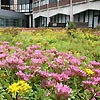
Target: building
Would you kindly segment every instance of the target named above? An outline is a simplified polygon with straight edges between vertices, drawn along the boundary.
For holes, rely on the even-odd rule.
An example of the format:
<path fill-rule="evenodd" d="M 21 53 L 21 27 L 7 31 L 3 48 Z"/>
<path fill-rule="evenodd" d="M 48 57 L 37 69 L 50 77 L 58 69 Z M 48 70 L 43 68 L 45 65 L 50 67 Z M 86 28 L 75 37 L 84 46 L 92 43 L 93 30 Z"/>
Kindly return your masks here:
<path fill-rule="evenodd" d="M 32 27 L 44 27 L 48 26 L 52 23 L 53 26 L 59 25 L 60 26 L 62 24 L 67 24 L 68 22 L 83 23 L 87 23 L 88 25 L 88 27 L 97 27 L 100 23 L 100 0 L 0 0 L 0 5 L 1 9 L 4 9 L 6 10 L 6 12 L 10 12 L 10 19 L 14 19 L 14 21 L 11 20 L 11 22 L 15 23 L 15 18 L 17 24 L 15 25 L 12 24 L 11 26 Z M 0 15 L 1 20 L 3 19 L 1 18 L 2 16 L 6 27 L 7 18 L 5 19 L 4 15 Z M 5 17 L 6 16 L 7 17 L 8 14 L 6 13 Z M 15 13 L 18 15 L 14 16 L 14 14 Z M 13 14 L 13 18 L 11 17 Z M 2 23 L 1 26 L 3 25 Z M 1 10 L 3 11 L 5 10 Z M 20 13 L 22 14 L 19 14 Z"/>
<path fill-rule="evenodd" d="M 0 0 L 0 9 L 1 7 L 0 12 L 0 26 L 7 27 L 5 26 L 10 27 L 10 26 L 19 27 L 33 27 L 31 26 L 32 24 L 32 19 L 31 21 L 32 17 L 32 13 L 31 15 L 32 11 L 32 0 Z"/>
<path fill-rule="evenodd" d="M 33 27 L 39 27 L 48 26 L 49 21 L 50 22 L 55 23 L 66 23 L 70 21 L 73 22 L 73 21 L 77 23 L 88 23 L 88 27 L 97 27 L 100 23 L 100 0 L 33 0 Z M 55 24 L 54 25 L 55 27 Z"/>

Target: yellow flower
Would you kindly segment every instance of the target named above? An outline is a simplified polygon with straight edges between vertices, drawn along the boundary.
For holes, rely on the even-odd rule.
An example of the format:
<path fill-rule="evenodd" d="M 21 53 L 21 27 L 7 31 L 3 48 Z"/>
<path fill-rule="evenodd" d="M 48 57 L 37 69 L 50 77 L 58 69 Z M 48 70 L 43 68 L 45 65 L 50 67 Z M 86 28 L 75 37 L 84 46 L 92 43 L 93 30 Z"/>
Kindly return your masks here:
<path fill-rule="evenodd" d="M 91 69 L 87 68 L 86 67 L 85 72 L 89 75 L 95 74 L 94 73 Z"/>
<path fill-rule="evenodd" d="M 8 88 L 8 92 L 10 92 L 14 95 L 16 95 L 16 93 L 24 94 L 24 93 L 29 91 L 31 88 L 32 87 L 28 85 L 30 84 L 28 84 L 24 81 L 19 81 L 19 82 L 11 84 Z"/>
<path fill-rule="evenodd" d="M 11 93 L 15 94 L 19 92 L 19 88 L 17 83 L 13 83 L 13 84 L 9 86 L 8 91 L 9 92 L 13 92 Z"/>

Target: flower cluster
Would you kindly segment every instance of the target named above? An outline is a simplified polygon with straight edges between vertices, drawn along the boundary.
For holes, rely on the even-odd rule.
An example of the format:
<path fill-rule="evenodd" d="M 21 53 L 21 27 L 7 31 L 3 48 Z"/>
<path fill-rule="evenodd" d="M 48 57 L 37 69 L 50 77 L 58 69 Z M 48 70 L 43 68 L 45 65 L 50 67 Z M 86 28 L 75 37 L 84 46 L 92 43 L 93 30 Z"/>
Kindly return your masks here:
<path fill-rule="evenodd" d="M 63 97 L 67 99 L 68 99 L 69 96 L 72 90 L 72 89 L 67 86 L 68 85 L 64 85 L 61 83 L 59 84 L 58 82 L 56 86 L 55 88 L 56 88 L 55 92 L 57 96 L 57 98 L 59 98 Z"/>
<path fill-rule="evenodd" d="M 36 45 L 34 45 L 30 46 L 23 50 L 18 46 L 22 45 L 21 43 L 17 43 L 16 46 L 10 46 L 9 43 L 4 42 L 6 43 L 1 43 L 0 48 L 0 69 L 4 70 L 5 73 L 3 74 L 6 74 L 5 70 L 8 70 L 9 72 L 9 76 L 11 76 L 13 75 L 15 80 L 19 79 L 18 78 L 23 80 L 25 81 L 20 81 L 9 86 L 8 91 L 9 92 L 10 92 L 13 94 L 19 93 L 23 93 L 26 91 L 30 90 L 32 88 L 25 82 L 28 81 L 39 81 L 35 83 L 37 83 L 41 84 L 41 88 L 45 88 L 52 89 L 50 94 L 55 93 L 56 97 L 67 99 L 70 98 L 70 95 L 74 89 L 74 88 L 76 85 L 78 89 L 80 88 L 84 90 L 85 89 L 90 90 L 91 87 L 94 91 L 96 89 L 92 88 L 95 86 L 99 86 L 100 82 L 100 72 L 99 65 L 100 67 L 100 62 L 92 61 L 91 61 L 88 63 L 85 62 L 86 58 L 87 57 L 76 57 L 71 53 L 58 52 L 56 49 L 46 50 L 40 50 L 40 46 Z M 99 92 L 98 88 L 96 91 Z M 93 94 L 93 93 L 94 92 L 90 93 Z M 6 77 L 8 74 L 7 72 L 7 74 Z"/>
<path fill-rule="evenodd" d="M 8 88 L 8 92 L 11 93 L 13 94 L 11 95 L 16 95 L 18 93 L 23 94 L 27 92 L 31 89 L 31 85 L 30 87 L 29 84 L 28 84 L 24 81 L 19 81 L 19 82 L 11 84 Z"/>
<path fill-rule="evenodd" d="M 91 70 L 92 69 L 87 68 L 85 70 L 88 75 L 91 75 L 95 73 Z"/>

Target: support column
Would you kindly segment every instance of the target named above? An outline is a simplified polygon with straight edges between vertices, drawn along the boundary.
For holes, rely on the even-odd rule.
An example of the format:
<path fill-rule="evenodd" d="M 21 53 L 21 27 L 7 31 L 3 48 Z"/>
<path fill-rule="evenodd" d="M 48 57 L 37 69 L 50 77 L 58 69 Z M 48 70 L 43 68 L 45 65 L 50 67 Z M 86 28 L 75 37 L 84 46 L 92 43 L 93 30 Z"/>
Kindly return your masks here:
<path fill-rule="evenodd" d="M 35 28 L 35 22 L 34 13 L 32 13 L 33 15 L 33 19 L 32 17 L 33 23 L 33 28 Z"/>
<path fill-rule="evenodd" d="M 59 9 L 59 0 L 57 0 L 57 6 Z"/>
<path fill-rule="evenodd" d="M 49 25 L 50 19 L 48 15 L 47 20 L 47 27 Z"/>
<path fill-rule="evenodd" d="M 49 14 L 49 0 L 47 0 L 47 26 L 48 26 L 50 21 Z"/>
<path fill-rule="evenodd" d="M 14 9 L 13 10 L 17 11 L 18 10 L 17 7 L 17 0 L 14 0 Z"/>
<path fill-rule="evenodd" d="M 29 28 L 31 28 L 31 15 L 29 15 Z"/>
<path fill-rule="evenodd" d="M 0 10 L 1 8 L 1 0 L 0 1 Z"/>
<path fill-rule="evenodd" d="M 73 22 L 74 21 L 73 16 L 73 5 L 72 0 L 70 0 L 70 22 Z"/>

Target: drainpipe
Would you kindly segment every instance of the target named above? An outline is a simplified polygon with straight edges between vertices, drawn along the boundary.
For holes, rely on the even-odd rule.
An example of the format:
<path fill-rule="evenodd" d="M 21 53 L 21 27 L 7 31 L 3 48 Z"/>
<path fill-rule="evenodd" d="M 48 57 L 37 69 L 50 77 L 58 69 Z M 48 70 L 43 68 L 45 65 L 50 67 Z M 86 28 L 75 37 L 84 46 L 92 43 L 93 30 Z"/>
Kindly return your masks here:
<path fill-rule="evenodd" d="M 73 19 L 73 7 L 72 0 L 70 0 L 70 22 L 71 22 L 75 21 Z"/>

